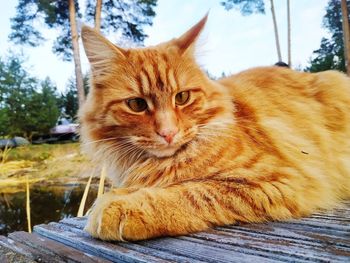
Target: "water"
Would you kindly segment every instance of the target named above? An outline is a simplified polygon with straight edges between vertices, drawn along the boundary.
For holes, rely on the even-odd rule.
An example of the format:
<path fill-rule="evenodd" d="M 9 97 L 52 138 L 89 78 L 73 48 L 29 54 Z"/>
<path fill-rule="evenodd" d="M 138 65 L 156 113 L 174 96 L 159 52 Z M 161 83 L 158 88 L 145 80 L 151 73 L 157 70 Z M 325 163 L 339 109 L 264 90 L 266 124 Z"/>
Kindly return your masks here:
<path fill-rule="evenodd" d="M 31 218 L 32 226 L 39 224 L 48 223 L 54 221 L 58 221 L 64 218 L 76 216 L 82 196 L 84 191 L 85 185 L 78 184 L 47 186 L 37 184 L 30 187 L 30 196 Z M 0 189 L 0 235 L 6 235 L 9 233 L 16 231 L 28 231 L 26 209 L 26 195 L 25 188 L 23 185 L 23 190 L 16 188 L 11 191 L 7 188 L 5 193 Z M 97 189 L 90 189 L 88 197 L 85 206 L 85 211 L 90 208 L 96 197 Z"/>

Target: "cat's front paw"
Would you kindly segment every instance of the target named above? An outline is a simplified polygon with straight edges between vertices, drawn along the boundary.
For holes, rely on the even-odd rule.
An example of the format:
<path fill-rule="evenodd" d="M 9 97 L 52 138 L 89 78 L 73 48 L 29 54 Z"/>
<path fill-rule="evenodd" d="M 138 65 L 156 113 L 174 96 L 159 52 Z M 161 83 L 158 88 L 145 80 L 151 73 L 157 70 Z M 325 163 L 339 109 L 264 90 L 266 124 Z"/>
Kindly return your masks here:
<path fill-rule="evenodd" d="M 107 193 L 97 199 L 97 200 L 89 215 L 87 223 L 84 229 L 94 237 L 104 240 L 117 240 L 121 241 L 130 240 L 137 240 L 144 239 L 149 237 L 146 224 L 145 226 L 144 214 L 137 205 L 126 198 L 121 196 L 117 196 L 113 193 Z"/>

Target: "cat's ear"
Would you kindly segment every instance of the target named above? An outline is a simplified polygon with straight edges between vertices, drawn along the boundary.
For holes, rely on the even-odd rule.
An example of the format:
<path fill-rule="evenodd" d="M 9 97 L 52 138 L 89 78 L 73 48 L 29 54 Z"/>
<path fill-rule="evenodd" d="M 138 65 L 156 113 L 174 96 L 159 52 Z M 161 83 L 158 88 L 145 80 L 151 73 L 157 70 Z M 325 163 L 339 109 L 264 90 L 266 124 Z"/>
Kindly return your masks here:
<path fill-rule="evenodd" d="M 209 14 L 208 12 L 201 20 L 186 32 L 183 35 L 176 39 L 174 39 L 174 43 L 179 49 L 181 53 L 191 52 L 192 51 L 196 41 L 204 28 L 205 25 Z"/>
<path fill-rule="evenodd" d="M 124 59 L 125 57 L 124 52 L 126 51 L 121 48 L 117 47 L 95 30 L 87 26 L 83 26 L 81 32 L 83 45 L 84 45 L 85 52 L 91 65 L 93 73 L 101 72 L 113 62 L 117 59 Z"/>

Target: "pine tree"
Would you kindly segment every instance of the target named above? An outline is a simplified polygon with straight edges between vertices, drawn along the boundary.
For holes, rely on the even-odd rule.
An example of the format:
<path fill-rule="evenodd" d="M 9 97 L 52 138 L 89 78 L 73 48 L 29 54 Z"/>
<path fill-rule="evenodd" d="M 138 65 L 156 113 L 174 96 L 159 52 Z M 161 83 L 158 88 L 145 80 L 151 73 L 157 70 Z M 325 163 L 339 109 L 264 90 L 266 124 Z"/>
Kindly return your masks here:
<path fill-rule="evenodd" d="M 155 14 L 154 8 L 157 4 L 157 0 L 131 0 L 127 1 L 119 0 L 103 0 L 101 4 L 101 8 L 96 8 L 96 0 L 87 0 L 86 13 L 86 18 L 91 23 L 95 23 L 95 27 L 98 31 L 100 30 L 105 34 L 113 33 L 122 36 L 119 40 L 121 42 L 134 43 L 142 46 L 144 40 L 147 36 L 144 32 L 143 27 L 147 25 L 152 25 L 152 21 Z"/>
<path fill-rule="evenodd" d="M 24 61 L 20 56 L 12 55 L 6 59 L 0 59 L 0 135 L 19 135 L 24 136 L 30 139 L 34 133 L 47 133 L 55 123 L 59 115 L 58 101 L 56 88 L 48 78 L 41 82 L 37 79 L 30 76 L 26 70 L 22 66 Z"/>
<path fill-rule="evenodd" d="M 59 33 L 53 45 L 53 51 L 64 60 L 70 61 L 74 57 L 76 84 L 78 95 L 79 105 L 82 105 L 85 99 L 83 83 L 83 75 L 81 71 L 80 54 L 78 42 L 79 38 L 79 34 L 76 23 L 76 18 L 82 19 L 79 6 L 78 1 L 70 0 L 66 1 L 60 0 L 19 0 L 16 10 L 16 16 L 11 19 L 11 23 L 12 32 L 9 37 L 13 41 L 18 44 L 27 44 L 31 46 L 37 46 L 45 40 L 39 29 L 44 25 L 50 28 L 58 30 Z M 106 33 L 114 32 L 121 36 L 121 40 L 142 44 L 146 36 L 143 30 L 143 26 L 152 24 L 152 20 L 155 15 L 154 8 L 156 5 L 157 0 L 131 0 L 127 1 L 115 0 L 96 1 L 90 0 L 86 0 L 86 17 L 87 21 L 93 21 L 96 15 L 97 22 L 101 24 L 102 31 Z M 101 8 L 95 5 L 100 2 Z"/>
<path fill-rule="evenodd" d="M 330 0 L 326 8 L 326 13 L 323 19 L 323 25 L 328 31 L 332 36 L 329 38 L 322 38 L 320 48 L 313 52 L 313 57 L 310 61 L 310 65 L 304 70 L 312 72 L 317 72 L 332 69 L 340 70 L 341 71 L 346 72 L 345 60 L 344 53 L 344 44 L 342 19 L 341 4 L 340 0 Z M 347 7 L 349 11 L 350 5 L 350 0 L 347 0 Z"/>

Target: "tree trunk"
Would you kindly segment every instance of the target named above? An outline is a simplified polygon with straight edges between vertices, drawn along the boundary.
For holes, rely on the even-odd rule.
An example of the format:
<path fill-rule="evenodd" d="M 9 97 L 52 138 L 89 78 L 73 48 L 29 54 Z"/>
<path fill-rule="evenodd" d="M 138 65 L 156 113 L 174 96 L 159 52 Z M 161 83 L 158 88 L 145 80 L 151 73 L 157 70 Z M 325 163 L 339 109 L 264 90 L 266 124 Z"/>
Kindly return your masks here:
<path fill-rule="evenodd" d="M 274 28 L 275 38 L 277 52 L 278 58 L 279 63 L 281 61 L 282 61 L 281 51 L 280 49 L 279 38 L 277 25 L 275 13 L 274 4 L 273 0 L 270 0 L 271 6 L 271 10 L 273 22 Z"/>
<path fill-rule="evenodd" d="M 349 22 L 348 15 L 347 2 L 346 0 L 342 0 L 341 2 L 342 18 L 343 37 L 344 39 L 344 54 L 345 64 L 347 71 L 348 76 L 350 76 L 350 35 Z"/>
<path fill-rule="evenodd" d="M 69 16 L 71 33 L 73 50 L 73 54 L 75 67 L 76 85 L 78 94 L 79 108 L 82 106 L 85 100 L 85 96 L 83 80 L 83 73 L 82 75 L 80 56 L 78 39 L 79 39 L 76 22 L 75 15 L 76 13 L 74 0 L 69 0 Z"/>
<path fill-rule="evenodd" d="M 291 57 L 291 29 L 290 12 L 290 0 L 287 0 L 287 21 L 288 27 L 287 25 L 288 33 L 288 64 L 290 68 L 292 66 Z"/>
<path fill-rule="evenodd" d="M 95 18 L 95 29 L 99 32 L 100 32 L 101 24 L 101 16 L 102 4 L 102 0 L 98 0 L 96 1 Z"/>

